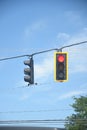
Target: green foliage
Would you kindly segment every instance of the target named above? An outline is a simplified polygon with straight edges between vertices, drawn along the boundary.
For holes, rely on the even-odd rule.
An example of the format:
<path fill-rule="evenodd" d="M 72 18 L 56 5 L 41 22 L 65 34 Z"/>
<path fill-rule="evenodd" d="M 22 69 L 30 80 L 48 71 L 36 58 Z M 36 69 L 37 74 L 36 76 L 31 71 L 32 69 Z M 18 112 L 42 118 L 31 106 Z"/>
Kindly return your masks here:
<path fill-rule="evenodd" d="M 71 106 L 74 108 L 75 114 L 73 114 L 70 116 L 68 116 L 66 120 L 67 120 L 67 122 L 65 126 L 67 130 L 87 130 L 87 96 L 82 96 L 79 98 L 75 98 L 74 96 L 74 101 L 75 101 Z"/>

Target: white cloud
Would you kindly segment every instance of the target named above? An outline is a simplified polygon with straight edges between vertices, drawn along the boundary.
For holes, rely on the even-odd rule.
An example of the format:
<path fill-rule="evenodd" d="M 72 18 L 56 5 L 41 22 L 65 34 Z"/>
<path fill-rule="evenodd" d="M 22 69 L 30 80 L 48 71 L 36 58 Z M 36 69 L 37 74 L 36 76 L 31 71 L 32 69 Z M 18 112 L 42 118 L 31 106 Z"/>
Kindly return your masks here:
<path fill-rule="evenodd" d="M 60 96 L 59 99 L 60 100 L 61 100 L 73 97 L 73 96 L 77 96 L 83 94 L 87 94 L 87 91 L 85 90 L 79 90 L 75 91 L 71 91 L 67 93 Z"/>
<path fill-rule="evenodd" d="M 34 68 L 35 66 L 35 78 L 37 82 L 38 78 L 41 82 L 40 78 L 41 79 L 44 81 L 45 81 L 49 78 L 53 71 L 53 56 L 46 56 L 46 59 L 45 57 L 41 63 L 39 63 L 35 64 Z"/>
<path fill-rule="evenodd" d="M 66 11 L 65 14 L 66 19 L 71 23 L 77 25 L 81 25 L 81 21 L 82 21 L 81 17 L 77 11 Z"/>
<path fill-rule="evenodd" d="M 23 94 L 20 98 L 21 101 L 27 100 L 29 98 L 29 94 L 25 93 L 26 94 Z"/>
<path fill-rule="evenodd" d="M 80 86 L 79 85 L 79 89 L 77 90 L 73 90 L 65 93 L 59 96 L 58 100 L 62 100 L 66 99 L 71 98 L 74 96 L 84 95 L 82 94 L 86 95 L 87 93 L 87 88 L 86 90 L 87 86 L 87 83 L 86 82 Z"/>
<path fill-rule="evenodd" d="M 85 72 L 87 72 L 87 67 L 86 69 L 87 63 L 87 59 L 86 61 L 87 53 L 87 44 L 81 44 L 83 45 L 71 46 L 73 47 L 63 49 L 63 51 L 69 52 L 68 53 L 68 55 L 69 59 L 68 57 L 69 65 L 69 73 Z M 70 37 L 69 40 L 62 46 L 66 46 L 71 44 L 78 43 L 83 41 L 87 41 L 87 28 L 86 27 L 84 28 L 77 34 L 75 34 L 75 35 Z"/>
<path fill-rule="evenodd" d="M 64 33 L 58 33 L 57 38 L 59 40 L 64 40 L 62 41 L 68 40 L 70 36 L 68 35 L 70 34 Z"/>
<path fill-rule="evenodd" d="M 15 84 L 16 88 L 23 88 L 27 87 L 28 82 L 27 84 L 26 84 L 23 79 L 21 80 Z"/>
<path fill-rule="evenodd" d="M 86 82 L 79 87 L 80 91 L 82 89 L 87 89 L 87 82 Z"/>
<path fill-rule="evenodd" d="M 32 35 L 32 34 L 41 30 L 45 28 L 46 24 L 46 22 L 41 20 L 39 21 L 37 21 L 33 23 L 29 26 L 27 26 L 24 32 L 26 37 L 28 37 Z"/>

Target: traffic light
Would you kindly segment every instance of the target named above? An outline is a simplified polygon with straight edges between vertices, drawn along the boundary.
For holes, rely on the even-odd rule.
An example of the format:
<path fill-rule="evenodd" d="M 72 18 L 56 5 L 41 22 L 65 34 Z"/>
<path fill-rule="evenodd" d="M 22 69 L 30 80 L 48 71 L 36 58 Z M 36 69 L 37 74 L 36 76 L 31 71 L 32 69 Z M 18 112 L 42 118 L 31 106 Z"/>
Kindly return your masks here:
<path fill-rule="evenodd" d="M 55 81 L 62 82 L 69 80 L 68 79 L 68 59 L 67 52 L 55 52 L 54 55 L 54 77 Z"/>
<path fill-rule="evenodd" d="M 34 84 L 34 63 L 33 58 L 29 58 L 31 59 L 24 61 L 24 64 L 29 66 L 29 67 L 24 69 L 24 74 L 27 76 L 24 76 L 24 81 L 29 83 L 30 84 Z"/>

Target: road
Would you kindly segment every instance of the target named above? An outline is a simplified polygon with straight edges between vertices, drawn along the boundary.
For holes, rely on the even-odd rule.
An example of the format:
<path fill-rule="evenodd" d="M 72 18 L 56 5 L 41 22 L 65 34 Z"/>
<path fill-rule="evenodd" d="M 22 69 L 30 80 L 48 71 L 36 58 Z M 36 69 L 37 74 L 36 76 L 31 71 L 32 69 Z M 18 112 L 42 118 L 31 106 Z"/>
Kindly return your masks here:
<path fill-rule="evenodd" d="M 43 127 L 30 127 L 16 126 L 0 126 L 0 130 L 66 130 L 64 129 L 59 128 L 55 128 Z"/>

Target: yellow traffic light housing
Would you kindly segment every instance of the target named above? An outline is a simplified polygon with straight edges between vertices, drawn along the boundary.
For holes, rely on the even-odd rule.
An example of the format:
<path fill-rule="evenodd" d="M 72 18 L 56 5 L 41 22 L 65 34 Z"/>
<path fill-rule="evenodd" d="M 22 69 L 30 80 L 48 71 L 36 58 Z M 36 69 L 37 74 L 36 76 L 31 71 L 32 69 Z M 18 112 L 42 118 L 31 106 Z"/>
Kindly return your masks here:
<path fill-rule="evenodd" d="M 67 52 L 55 52 L 54 55 L 54 77 L 55 81 L 60 82 L 64 82 L 68 80 L 68 56 Z"/>

